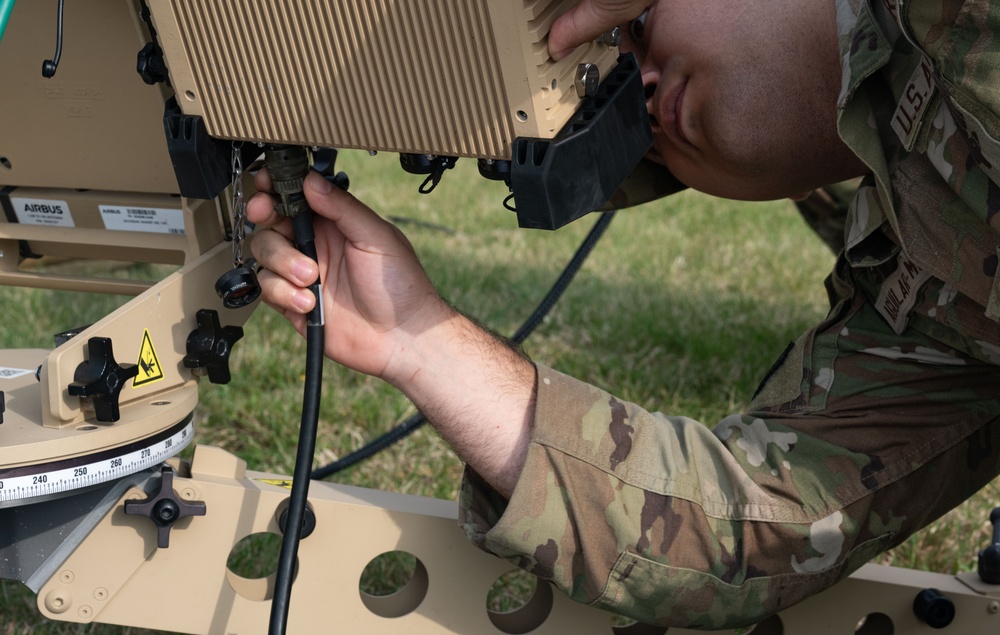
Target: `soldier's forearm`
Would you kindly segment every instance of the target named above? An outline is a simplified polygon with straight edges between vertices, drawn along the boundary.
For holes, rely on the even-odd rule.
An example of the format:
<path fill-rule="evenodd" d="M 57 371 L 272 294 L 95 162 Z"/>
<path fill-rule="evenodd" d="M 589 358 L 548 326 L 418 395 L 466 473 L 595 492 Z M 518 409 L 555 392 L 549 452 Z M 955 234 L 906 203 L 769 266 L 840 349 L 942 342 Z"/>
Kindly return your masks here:
<path fill-rule="evenodd" d="M 410 356 L 420 362 L 393 383 L 416 404 L 443 437 L 467 463 L 505 497 L 511 494 L 523 466 L 531 431 L 535 397 L 535 368 L 531 362 L 500 339 L 456 313 L 449 319 L 415 338 Z"/>

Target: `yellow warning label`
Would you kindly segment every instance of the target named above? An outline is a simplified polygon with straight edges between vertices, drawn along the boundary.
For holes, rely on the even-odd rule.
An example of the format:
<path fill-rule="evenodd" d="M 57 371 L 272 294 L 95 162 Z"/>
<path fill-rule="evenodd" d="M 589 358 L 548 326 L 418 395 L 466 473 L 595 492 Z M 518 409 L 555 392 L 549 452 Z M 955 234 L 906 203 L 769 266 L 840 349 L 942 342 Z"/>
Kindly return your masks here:
<path fill-rule="evenodd" d="M 138 369 L 138 373 L 133 382 L 133 387 L 138 387 L 164 379 L 163 369 L 162 369 L 148 331 L 148 329 L 144 329 L 144 335 L 137 363 Z"/>
<path fill-rule="evenodd" d="M 266 484 L 267 484 L 284 488 L 291 490 L 293 482 L 291 479 L 253 479 Z"/>

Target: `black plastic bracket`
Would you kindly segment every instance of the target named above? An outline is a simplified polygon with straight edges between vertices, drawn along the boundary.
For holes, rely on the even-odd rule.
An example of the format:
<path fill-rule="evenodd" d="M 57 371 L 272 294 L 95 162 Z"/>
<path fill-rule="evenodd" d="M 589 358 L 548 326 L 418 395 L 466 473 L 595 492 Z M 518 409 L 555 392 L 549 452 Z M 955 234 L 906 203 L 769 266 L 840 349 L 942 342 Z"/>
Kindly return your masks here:
<path fill-rule="evenodd" d="M 620 186 L 649 149 L 653 141 L 640 69 L 634 54 L 621 55 L 617 64 L 600 85 L 596 94 L 585 99 L 575 114 L 552 140 L 519 137 L 513 143 L 511 183 L 519 226 L 528 228 L 555 229 L 603 206 Z"/>
<path fill-rule="evenodd" d="M 134 364 L 119 365 L 114 358 L 111 338 L 93 337 L 88 340 L 88 359 L 77 366 L 74 375 L 74 381 L 68 385 L 68 391 L 71 396 L 92 399 L 97 420 L 101 422 L 114 422 L 120 420 L 119 395 L 128 379 L 136 377 L 138 373 L 138 366 Z"/>
<path fill-rule="evenodd" d="M 5 396 L 3 391 L 0 391 L 0 424 L 4 423 L 3 415 L 5 411 Z"/>
<path fill-rule="evenodd" d="M 177 521 L 188 516 L 204 516 L 206 512 L 206 504 L 201 501 L 195 501 L 187 502 L 178 497 L 173 488 L 174 469 L 169 465 L 163 464 L 160 483 L 156 493 L 141 501 L 133 500 L 125 500 L 124 509 L 126 515 L 140 515 L 149 518 L 157 527 L 158 548 L 169 548 L 170 530 Z"/>
<path fill-rule="evenodd" d="M 214 199 L 232 181 L 232 142 L 211 137 L 201 117 L 196 115 L 184 115 L 174 97 L 166 102 L 164 124 L 168 148 L 181 195 L 189 198 Z M 241 150 L 243 163 L 247 165 L 259 156 L 261 150 L 254 143 L 244 143 Z"/>

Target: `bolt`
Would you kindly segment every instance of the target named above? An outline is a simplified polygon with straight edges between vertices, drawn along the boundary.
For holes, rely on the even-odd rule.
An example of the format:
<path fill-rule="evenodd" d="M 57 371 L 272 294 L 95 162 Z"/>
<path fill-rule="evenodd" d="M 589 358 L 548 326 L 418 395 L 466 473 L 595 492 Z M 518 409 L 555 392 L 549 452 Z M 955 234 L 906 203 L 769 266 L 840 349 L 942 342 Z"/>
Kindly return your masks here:
<path fill-rule="evenodd" d="M 78 615 L 84 619 L 88 619 L 92 617 L 93 611 L 90 606 L 85 605 L 78 608 Z"/>
<path fill-rule="evenodd" d="M 187 487 L 182 490 L 180 495 L 183 499 L 188 500 L 194 500 L 197 495 L 196 491 L 192 487 Z"/>
<path fill-rule="evenodd" d="M 66 570 L 60 573 L 60 581 L 65 584 L 69 584 L 73 582 L 75 578 L 73 572 L 69 570 Z"/>
<path fill-rule="evenodd" d="M 621 42 L 621 35 L 619 27 L 615 27 L 599 35 L 597 39 L 598 43 L 611 47 L 619 46 Z"/>
<path fill-rule="evenodd" d="M 44 605 L 47 610 L 55 614 L 60 614 L 69 609 L 72 604 L 71 596 L 64 590 L 53 590 L 48 593 L 44 600 Z"/>
<path fill-rule="evenodd" d="M 109 594 L 108 590 L 102 587 L 94 589 L 94 598 L 99 601 L 103 601 L 107 599 Z"/>
<path fill-rule="evenodd" d="M 997 614 L 1000 610 L 1000 601 L 991 601 L 987 607 L 987 612 L 990 614 Z"/>
<path fill-rule="evenodd" d="M 169 525 L 176 521 L 180 516 L 180 509 L 176 502 L 171 499 L 162 499 L 154 505 L 153 512 L 153 519 L 157 524 L 164 525 Z"/>
<path fill-rule="evenodd" d="M 577 95 L 582 99 L 586 97 L 591 97 L 595 95 L 598 89 L 599 83 L 599 70 L 596 65 L 588 63 L 583 63 L 578 65 L 575 82 Z"/>

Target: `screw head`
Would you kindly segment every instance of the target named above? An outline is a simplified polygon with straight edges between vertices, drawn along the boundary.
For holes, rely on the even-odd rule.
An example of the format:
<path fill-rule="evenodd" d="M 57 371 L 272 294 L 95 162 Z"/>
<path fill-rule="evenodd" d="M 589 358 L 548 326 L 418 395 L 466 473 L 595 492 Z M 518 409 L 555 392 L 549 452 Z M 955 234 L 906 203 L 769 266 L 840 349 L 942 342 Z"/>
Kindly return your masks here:
<path fill-rule="evenodd" d="M 61 614 L 68 610 L 72 605 L 72 598 L 69 593 L 64 590 L 53 590 L 48 593 L 44 600 L 44 605 L 47 610 L 54 614 Z"/>
<path fill-rule="evenodd" d="M 598 36 L 597 42 L 605 45 L 611 47 L 619 46 L 621 42 L 621 35 L 620 28 L 616 26 L 610 30 L 603 33 Z"/>
<path fill-rule="evenodd" d="M 180 515 L 180 508 L 176 502 L 170 499 L 162 499 L 155 504 L 153 510 L 153 520 L 160 525 L 169 525 L 176 521 Z"/>
<path fill-rule="evenodd" d="M 581 99 L 594 96 L 597 92 L 600 80 L 598 66 L 588 63 L 583 63 L 578 66 L 575 81 L 575 85 L 577 94 Z"/>

